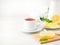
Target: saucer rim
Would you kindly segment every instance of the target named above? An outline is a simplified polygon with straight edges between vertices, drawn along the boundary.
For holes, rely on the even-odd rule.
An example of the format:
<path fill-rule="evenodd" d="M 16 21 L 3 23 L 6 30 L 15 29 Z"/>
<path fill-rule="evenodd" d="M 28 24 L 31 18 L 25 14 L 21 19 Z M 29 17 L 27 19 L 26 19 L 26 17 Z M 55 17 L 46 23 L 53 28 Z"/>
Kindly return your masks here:
<path fill-rule="evenodd" d="M 31 30 L 25 31 L 28 29 L 24 29 L 24 28 L 20 31 L 25 32 L 31 33 L 29 32 L 33 33 L 31 32 L 36 32 L 40 31 L 45 27 L 40 27 L 42 28 L 37 28 L 36 30 L 32 30 L 30 31 Z"/>

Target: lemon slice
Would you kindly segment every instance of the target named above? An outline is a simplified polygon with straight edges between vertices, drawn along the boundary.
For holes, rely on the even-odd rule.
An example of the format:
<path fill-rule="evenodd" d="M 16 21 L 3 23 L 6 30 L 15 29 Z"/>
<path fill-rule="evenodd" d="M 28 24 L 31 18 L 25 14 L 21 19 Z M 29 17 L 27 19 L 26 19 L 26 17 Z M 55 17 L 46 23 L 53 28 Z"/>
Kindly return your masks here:
<path fill-rule="evenodd" d="M 45 26 L 47 28 L 54 28 L 52 29 L 56 28 L 59 28 L 60 26 L 56 23 L 46 23 Z"/>
<path fill-rule="evenodd" d="M 60 15 L 58 14 L 54 14 L 52 17 L 52 21 L 55 22 L 59 21 L 60 19 Z"/>
<path fill-rule="evenodd" d="M 55 33 L 52 31 L 44 31 L 40 32 L 40 34 L 41 38 L 45 38 L 50 39 L 55 37 Z"/>
<path fill-rule="evenodd" d="M 59 26 L 60 24 L 60 20 L 56 22 Z"/>

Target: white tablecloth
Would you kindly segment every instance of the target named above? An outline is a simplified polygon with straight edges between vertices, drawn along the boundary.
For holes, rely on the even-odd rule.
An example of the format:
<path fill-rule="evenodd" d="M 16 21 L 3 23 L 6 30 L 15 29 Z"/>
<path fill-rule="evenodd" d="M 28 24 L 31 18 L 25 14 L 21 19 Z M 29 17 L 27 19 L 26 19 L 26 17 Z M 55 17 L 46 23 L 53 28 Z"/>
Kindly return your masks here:
<path fill-rule="evenodd" d="M 32 38 L 31 34 L 22 33 L 21 30 L 22 25 L 23 27 L 23 23 L 21 19 L 19 18 L 21 17 L 0 17 L 0 45 L 41 45 L 40 43 L 36 41 Z M 42 45 L 60 45 L 60 41 L 56 41 L 54 42 L 43 44 Z"/>

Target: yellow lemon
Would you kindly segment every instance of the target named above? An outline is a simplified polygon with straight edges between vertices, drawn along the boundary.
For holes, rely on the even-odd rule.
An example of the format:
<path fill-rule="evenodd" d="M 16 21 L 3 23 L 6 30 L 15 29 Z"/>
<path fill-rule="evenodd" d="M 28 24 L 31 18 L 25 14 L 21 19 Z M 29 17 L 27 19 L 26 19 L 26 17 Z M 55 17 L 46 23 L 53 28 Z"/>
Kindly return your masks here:
<path fill-rule="evenodd" d="M 51 31 L 44 31 L 40 32 L 40 37 L 43 38 L 48 38 L 49 39 L 54 37 L 55 35 L 55 33 Z"/>
<path fill-rule="evenodd" d="M 60 24 L 60 20 L 56 22 L 59 26 Z"/>
<path fill-rule="evenodd" d="M 52 17 L 52 21 L 55 22 L 56 22 L 60 20 L 60 15 L 56 14 L 55 13 Z"/>
<path fill-rule="evenodd" d="M 45 26 L 47 28 L 59 28 L 59 25 L 56 23 L 46 23 Z"/>

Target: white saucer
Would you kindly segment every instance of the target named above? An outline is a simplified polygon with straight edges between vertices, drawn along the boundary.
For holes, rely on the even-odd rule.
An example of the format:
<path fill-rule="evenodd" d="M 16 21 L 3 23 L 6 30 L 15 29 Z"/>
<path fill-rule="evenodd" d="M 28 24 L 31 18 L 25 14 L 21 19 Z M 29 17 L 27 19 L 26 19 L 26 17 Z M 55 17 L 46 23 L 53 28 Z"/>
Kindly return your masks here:
<path fill-rule="evenodd" d="M 28 30 L 24 28 L 23 27 L 21 31 L 24 32 L 30 33 L 35 32 L 41 31 L 44 27 L 45 26 L 39 26 L 39 27 L 33 30 Z"/>

